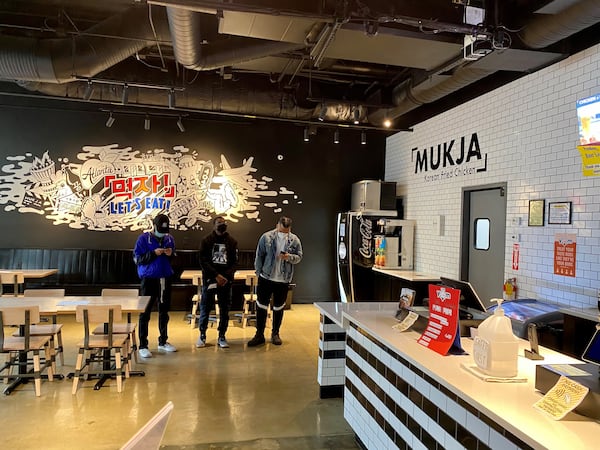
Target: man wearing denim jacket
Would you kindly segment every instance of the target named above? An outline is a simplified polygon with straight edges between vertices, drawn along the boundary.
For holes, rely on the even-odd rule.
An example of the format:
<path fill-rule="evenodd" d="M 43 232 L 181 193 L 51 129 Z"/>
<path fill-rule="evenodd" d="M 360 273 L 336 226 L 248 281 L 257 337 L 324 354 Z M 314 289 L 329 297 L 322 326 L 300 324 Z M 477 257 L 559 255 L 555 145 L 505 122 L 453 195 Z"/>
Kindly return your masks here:
<path fill-rule="evenodd" d="M 255 268 L 258 279 L 257 292 L 257 330 L 255 335 L 248 343 L 249 348 L 260 345 L 265 343 L 264 331 L 271 297 L 273 297 L 273 320 L 271 342 L 275 345 L 281 345 L 282 341 L 279 335 L 280 328 L 282 323 L 285 303 L 289 286 L 292 280 L 295 265 L 301 261 L 303 256 L 301 241 L 295 234 L 291 233 L 292 220 L 288 217 L 283 216 L 278 221 L 275 229 L 264 233 L 259 240 L 256 252 L 255 263 Z"/>

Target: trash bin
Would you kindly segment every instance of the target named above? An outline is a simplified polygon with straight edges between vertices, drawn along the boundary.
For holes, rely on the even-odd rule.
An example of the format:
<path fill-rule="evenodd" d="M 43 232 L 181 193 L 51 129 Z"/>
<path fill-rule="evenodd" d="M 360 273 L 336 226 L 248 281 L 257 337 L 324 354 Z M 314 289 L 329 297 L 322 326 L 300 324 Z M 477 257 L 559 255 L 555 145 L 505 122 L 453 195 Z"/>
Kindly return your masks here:
<path fill-rule="evenodd" d="M 291 309 L 291 306 L 293 298 L 293 291 L 296 286 L 296 284 L 289 284 L 288 289 L 285 305 L 284 310 L 287 310 Z"/>

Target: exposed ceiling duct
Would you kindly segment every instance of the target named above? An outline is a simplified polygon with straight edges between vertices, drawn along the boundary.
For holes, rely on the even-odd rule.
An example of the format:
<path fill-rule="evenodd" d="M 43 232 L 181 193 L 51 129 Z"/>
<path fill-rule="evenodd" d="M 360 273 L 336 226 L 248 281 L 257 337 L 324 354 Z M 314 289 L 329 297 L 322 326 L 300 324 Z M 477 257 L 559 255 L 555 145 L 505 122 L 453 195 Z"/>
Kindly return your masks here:
<path fill-rule="evenodd" d="M 165 14 L 161 9 L 156 9 L 154 18 L 150 22 L 148 7 L 133 7 L 127 11 L 109 18 L 78 36 L 52 39 L 39 39 L 24 37 L 3 36 L 0 40 L 0 78 L 13 80 L 61 83 L 75 81 L 78 77 L 92 77 L 130 57 L 146 47 L 170 41 L 169 32 Z M 109 36 L 119 36 L 119 39 L 110 39 Z M 131 27 L 134 22 L 137 27 Z"/>
<path fill-rule="evenodd" d="M 296 104 L 294 96 L 289 93 L 273 90 L 271 86 L 260 81 L 256 81 L 249 83 L 234 83 L 224 88 L 216 76 L 211 82 L 206 81 L 201 84 L 195 84 L 176 94 L 176 100 L 177 108 L 181 110 L 191 110 L 210 111 L 248 116 L 268 117 L 304 121 L 312 119 L 314 108 L 303 108 Z M 26 82 L 23 87 L 43 93 L 49 96 L 61 98 L 82 98 L 87 86 L 86 82 L 81 81 L 67 84 L 37 83 Z M 145 106 L 159 108 L 164 107 L 167 101 L 167 93 L 160 90 L 128 87 L 128 102 L 130 107 Z M 93 96 L 96 101 L 109 105 L 113 108 L 121 104 L 121 89 L 111 85 L 101 84 L 94 89 Z"/>
<path fill-rule="evenodd" d="M 146 107 L 184 110 L 189 114 L 229 114 L 293 120 L 323 126 L 342 124 L 362 128 L 381 128 L 383 120 L 403 117 L 402 123 L 412 123 L 410 112 L 426 104 L 434 106 L 419 111 L 432 110 L 468 97 L 464 88 L 475 83 L 477 87 L 494 86 L 489 76 L 512 72 L 528 73 L 575 52 L 565 43 L 574 41 L 571 35 L 600 22 L 600 3 L 596 0 L 498 1 L 484 12 L 489 16 L 472 26 L 464 22 L 464 2 L 429 0 L 410 2 L 403 0 L 323 0 L 307 2 L 303 0 L 147 0 L 106 0 L 102 3 L 80 0 L 4 2 L 0 31 L 0 78 L 11 82 L 0 84 L 0 94 L 34 96 L 33 92 L 23 93 L 15 84 L 53 97 L 138 108 Z M 464 36 L 485 47 L 482 58 L 468 58 Z M 539 5 L 547 15 L 534 14 Z M 143 85 L 155 85 L 159 89 L 145 89 Z M 560 46 L 547 47 L 560 41 Z"/>
<path fill-rule="evenodd" d="M 527 24 L 520 36 L 522 40 L 528 47 L 538 49 L 545 48 L 582 30 L 600 22 L 600 1 L 596 0 L 582 0 L 561 11 L 560 14 L 541 15 Z"/>
<path fill-rule="evenodd" d="M 200 22 L 200 13 L 188 10 L 169 6 L 167 10 L 173 45 L 174 54 L 178 62 L 186 68 L 199 71 L 216 69 L 290 51 L 297 50 L 305 46 L 292 43 L 233 37 L 206 45 L 202 45 Z"/>
<path fill-rule="evenodd" d="M 369 121 L 374 124 L 380 124 L 387 120 L 393 120 L 424 104 L 434 102 L 452 93 L 484 78 L 496 71 L 477 68 L 477 64 L 469 61 L 464 61 L 463 66 L 453 70 L 451 76 L 429 88 L 424 88 L 419 84 L 413 87 L 411 82 L 404 82 L 395 88 L 393 98 L 395 107 L 374 110 L 369 115 Z M 528 47 L 537 49 L 544 48 L 595 24 L 600 22 L 600 0 L 583 0 L 570 6 L 559 14 L 553 15 L 546 15 L 535 18 L 525 25 L 521 38 Z M 421 85 L 426 86 L 431 79 L 425 79 Z"/>

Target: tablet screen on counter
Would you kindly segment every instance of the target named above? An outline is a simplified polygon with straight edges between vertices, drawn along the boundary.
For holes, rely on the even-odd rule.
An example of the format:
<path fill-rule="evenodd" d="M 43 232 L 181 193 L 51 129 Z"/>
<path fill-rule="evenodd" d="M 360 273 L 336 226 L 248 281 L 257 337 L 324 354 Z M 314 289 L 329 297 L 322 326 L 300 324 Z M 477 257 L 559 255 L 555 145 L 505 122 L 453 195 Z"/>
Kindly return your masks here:
<path fill-rule="evenodd" d="M 588 344 L 583 354 L 582 359 L 587 362 L 593 363 L 600 366 L 600 330 L 597 329 L 594 334 L 592 338 Z"/>

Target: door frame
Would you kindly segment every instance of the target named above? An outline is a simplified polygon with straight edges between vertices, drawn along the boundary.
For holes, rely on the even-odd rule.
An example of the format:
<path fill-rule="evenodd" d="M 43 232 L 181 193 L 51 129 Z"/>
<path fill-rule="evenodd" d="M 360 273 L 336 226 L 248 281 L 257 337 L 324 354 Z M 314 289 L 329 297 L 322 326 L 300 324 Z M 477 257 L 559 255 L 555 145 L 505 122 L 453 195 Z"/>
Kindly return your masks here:
<path fill-rule="evenodd" d="M 459 276 L 461 280 L 468 280 L 469 268 L 469 249 L 471 236 L 470 235 L 470 198 L 472 192 L 479 191 L 499 189 L 503 189 L 503 195 L 507 196 L 507 182 L 499 182 L 497 183 L 493 183 L 481 185 L 465 187 L 462 188 L 462 208 L 461 221 L 460 244 Z"/>

